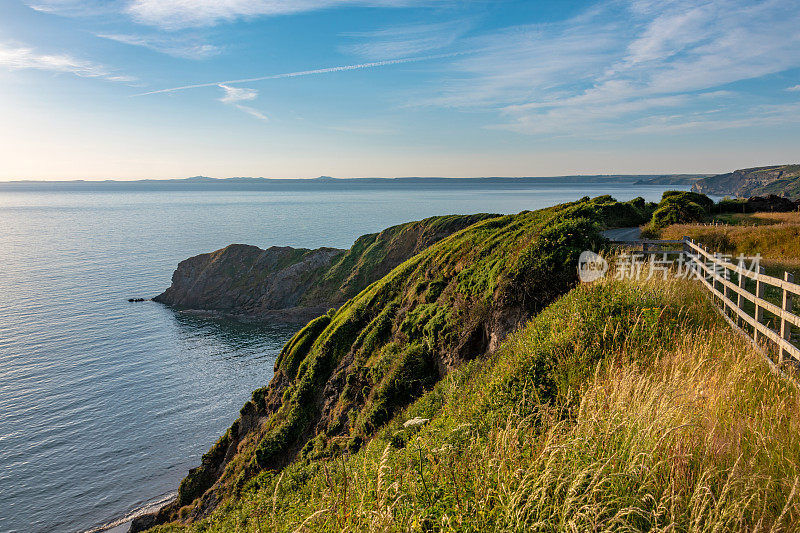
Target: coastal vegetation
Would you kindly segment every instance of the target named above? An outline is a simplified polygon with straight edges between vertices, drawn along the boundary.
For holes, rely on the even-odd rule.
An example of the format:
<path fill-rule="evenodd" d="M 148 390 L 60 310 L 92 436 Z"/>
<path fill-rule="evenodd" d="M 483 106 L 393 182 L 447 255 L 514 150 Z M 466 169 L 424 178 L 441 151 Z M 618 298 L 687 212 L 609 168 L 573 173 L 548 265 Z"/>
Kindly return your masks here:
<path fill-rule="evenodd" d="M 758 213 L 727 218 L 717 224 L 677 224 L 666 227 L 658 234 L 664 239 L 678 239 L 685 235 L 690 237 L 716 251 L 736 255 L 740 253 L 751 256 L 759 253 L 764 259 L 775 262 L 800 264 L 800 212 L 791 213 Z"/>
<path fill-rule="evenodd" d="M 759 351 L 728 327 L 698 284 L 688 280 L 609 280 L 577 286 L 575 265 L 582 250 L 606 250 L 602 229 L 677 220 L 699 208 L 707 221 L 717 205 L 702 194 L 668 192 L 657 206 L 638 199 L 622 203 L 605 196 L 515 215 L 490 217 L 455 232 L 411 257 L 342 305 L 311 321 L 286 344 L 277 361 L 272 383 L 255 391 L 236 421 L 181 484 L 177 499 L 146 524 L 158 532 L 293 531 L 680 530 L 795 530 L 800 524 L 800 425 L 794 414 L 800 406 L 800 394 L 789 376 L 772 374 Z M 785 224 L 793 215 L 778 214 L 776 220 L 760 215 L 735 215 L 748 232 Z M 663 224 L 652 230 L 668 236 L 692 225 Z"/>
<path fill-rule="evenodd" d="M 458 231 L 481 221 L 500 216 L 495 214 L 475 214 L 473 215 L 455 215 L 431 217 L 420 221 L 397 225 L 376 233 L 362 236 L 323 273 L 316 279 L 300 301 L 301 305 L 313 306 L 320 301 L 330 302 L 334 305 L 340 305 L 356 295 L 373 282 L 388 274 L 393 268 L 433 244 Z"/>
<path fill-rule="evenodd" d="M 707 229 L 711 226 L 732 226 L 777 225 L 782 223 L 786 226 L 800 224 L 799 212 L 797 204 L 782 197 L 772 196 L 738 199 L 724 198 L 715 202 L 705 195 L 700 193 L 683 191 L 664 191 L 661 201 L 655 206 L 651 220 L 642 227 L 643 236 L 650 238 L 676 239 L 676 232 L 690 229 L 707 237 L 710 233 L 720 234 L 717 229 Z M 735 247 L 732 243 L 719 241 L 708 245 L 721 252 L 731 251 Z M 742 229 L 738 233 L 742 236 L 754 237 L 758 232 Z M 777 235 L 776 227 L 761 233 Z M 799 257 L 791 250 L 788 255 Z M 696 234 L 684 233 L 693 238 Z"/>
<path fill-rule="evenodd" d="M 203 519 L 222 502 L 235 498 L 259 472 L 280 470 L 297 461 L 316 461 L 356 452 L 408 405 L 456 368 L 497 349 L 506 336 L 576 284 L 576 260 L 584 249 L 599 250 L 606 242 L 600 232 L 605 228 L 640 224 L 651 217 L 651 207 L 640 198 L 622 203 L 606 196 L 515 215 L 487 218 L 453 234 L 412 257 L 331 313 L 312 321 L 287 344 L 276 363 L 275 375 L 270 385 L 256 391 L 241 411 L 241 416 L 181 484 L 176 501 L 159 512 L 158 521 Z"/>
<path fill-rule="evenodd" d="M 795 530 L 800 522 L 800 470 L 800 423 L 794 415 L 800 406 L 798 390 L 785 378 L 771 373 L 758 352 L 746 340 L 732 334 L 698 286 L 688 281 L 608 281 L 573 289 L 508 337 L 492 355 L 460 365 L 395 416 L 357 451 L 298 460 L 282 470 L 266 469 L 246 482 L 237 494 L 204 519 L 188 524 L 172 523 L 155 528 L 159 532 L 287 531 L 467 531 L 642 530 L 665 531 Z M 405 420 L 430 420 L 425 426 L 404 424 Z"/>
<path fill-rule="evenodd" d="M 708 217 L 714 206 L 714 202 L 706 196 L 698 193 L 681 191 L 667 191 L 663 193 L 662 199 L 653 213 L 650 223 L 651 228 L 661 228 L 671 224 L 702 221 Z"/>

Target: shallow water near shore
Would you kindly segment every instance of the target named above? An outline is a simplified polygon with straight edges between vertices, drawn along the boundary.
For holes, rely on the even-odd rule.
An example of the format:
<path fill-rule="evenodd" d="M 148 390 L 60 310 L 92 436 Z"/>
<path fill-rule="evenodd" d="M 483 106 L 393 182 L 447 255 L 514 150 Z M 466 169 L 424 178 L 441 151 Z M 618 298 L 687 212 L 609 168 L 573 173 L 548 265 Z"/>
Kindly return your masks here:
<path fill-rule="evenodd" d="M 236 417 L 252 390 L 269 383 L 278 351 L 298 327 L 278 324 L 241 324 L 178 314 L 154 302 L 128 303 L 128 297 L 150 298 L 165 289 L 179 260 L 231 244 L 349 247 L 356 237 L 396 224 L 442 214 L 487 212 L 510 213 L 541 208 L 588 195 L 610 194 L 623 201 L 639 195 L 656 202 L 667 187 L 623 184 L 544 185 L 516 190 L 417 190 L 317 192 L 246 192 L 0 193 L 0 367 L 0 532 L 84 531 L 110 524 L 173 492 L 184 475 Z"/>

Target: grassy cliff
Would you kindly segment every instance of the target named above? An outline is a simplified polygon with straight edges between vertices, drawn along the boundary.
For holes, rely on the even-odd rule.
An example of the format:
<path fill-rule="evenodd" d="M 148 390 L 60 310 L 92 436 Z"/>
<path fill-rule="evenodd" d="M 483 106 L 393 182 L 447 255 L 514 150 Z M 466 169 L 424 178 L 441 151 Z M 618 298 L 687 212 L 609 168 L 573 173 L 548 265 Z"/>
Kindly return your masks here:
<path fill-rule="evenodd" d="M 576 260 L 583 250 L 603 247 L 602 228 L 642 224 L 652 214 L 641 199 L 620 204 L 609 197 L 598 197 L 536 211 L 482 220 L 419 252 L 335 310 L 312 321 L 285 346 L 276 363 L 275 376 L 269 385 L 254 392 L 238 419 L 180 485 L 177 501 L 160 512 L 159 520 L 203 521 L 216 510 L 239 500 L 258 478 L 294 465 L 319 465 L 357 452 L 411 403 L 432 389 L 453 370 L 496 350 L 510 333 L 576 284 Z"/>
<path fill-rule="evenodd" d="M 483 220 L 500 216 L 493 214 L 439 216 L 390 227 L 378 233 L 363 235 L 325 272 L 320 276 L 303 296 L 302 303 L 309 306 L 313 306 L 322 301 L 340 305 L 356 295 L 373 282 L 383 277 L 399 264 L 431 245 L 454 233 Z"/>
<path fill-rule="evenodd" d="M 202 254 L 182 261 L 173 274 L 171 286 L 153 300 L 178 308 L 223 315 L 244 320 L 286 321 L 304 323 L 333 307 L 339 306 L 410 257 L 453 233 L 480 221 L 499 216 L 490 214 L 475 214 L 432 217 L 391 227 L 381 232 L 360 236 L 349 250 L 322 248 L 313 250 L 274 246 L 264 250 L 254 246 L 235 244 L 211 253 Z"/>
<path fill-rule="evenodd" d="M 745 197 L 774 194 L 795 199 L 800 198 L 800 165 L 794 164 L 792 165 L 780 165 L 737 170 L 733 172 L 705 178 L 698 181 L 693 185 L 693 190 L 702 193 L 720 195 L 729 195 L 739 197 Z"/>
<path fill-rule="evenodd" d="M 461 365 L 390 420 L 368 443 L 356 452 L 294 463 L 280 472 L 266 469 L 246 483 L 237 496 L 202 520 L 187 525 L 171 524 L 159 527 L 159 532 L 368 531 L 796 531 L 800 523 L 800 422 L 795 415 L 800 407 L 799 391 L 784 378 L 772 374 L 748 342 L 732 334 L 696 284 L 687 281 L 609 282 L 575 288 L 506 339 L 492 355 Z M 402 422 L 418 416 L 431 421 L 422 428 L 405 428 Z"/>

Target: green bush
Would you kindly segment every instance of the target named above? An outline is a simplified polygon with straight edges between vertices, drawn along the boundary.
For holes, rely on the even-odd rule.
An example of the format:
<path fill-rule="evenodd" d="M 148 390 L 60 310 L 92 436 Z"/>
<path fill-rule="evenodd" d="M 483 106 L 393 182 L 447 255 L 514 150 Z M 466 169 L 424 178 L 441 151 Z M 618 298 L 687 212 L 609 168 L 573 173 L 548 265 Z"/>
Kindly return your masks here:
<path fill-rule="evenodd" d="M 665 191 L 662 195 L 662 199 L 660 205 L 666 201 L 682 203 L 691 202 L 695 203 L 701 206 L 706 212 L 710 212 L 714 206 L 714 202 L 707 196 L 703 194 L 689 191 Z"/>
<path fill-rule="evenodd" d="M 651 228 L 659 229 L 674 224 L 681 224 L 705 221 L 714 207 L 714 202 L 706 196 L 698 193 L 682 191 L 667 191 L 663 194 L 662 199 L 657 208 L 653 213 L 650 224 Z"/>
<path fill-rule="evenodd" d="M 719 214 L 734 213 L 747 213 L 753 211 L 751 210 L 746 199 L 732 199 L 728 197 L 725 197 L 718 202 L 715 207 L 714 212 Z"/>

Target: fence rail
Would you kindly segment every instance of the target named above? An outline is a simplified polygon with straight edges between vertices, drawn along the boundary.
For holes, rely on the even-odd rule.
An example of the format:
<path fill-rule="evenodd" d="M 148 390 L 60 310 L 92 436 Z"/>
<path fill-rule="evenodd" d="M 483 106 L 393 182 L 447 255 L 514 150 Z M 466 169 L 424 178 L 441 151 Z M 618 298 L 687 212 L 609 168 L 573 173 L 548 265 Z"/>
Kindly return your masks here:
<path fill-rule="evenodd" d="M 686 266 L 691 269 L 720 306 L 724 315 L 739 325 L 745 324 L 752 328 L 751 337 L 756 341 L 767 338 L 777 349 L 779 366 L 790 356 L 796 363 L 800 363 L 800 350 L 794 343 L 792 337 L 792 326 L 800 329 L 800 317 L 793 312 L 793 299 L 800 296 L 800 285 L 795 283 L 791 273 L 785 272 L 783 279 L 766 275 L 760 265 L 755 271 L 741 262 L 735 264 L 719 254 L 710 251 L 687 236 L 680 240 L 663 240 L 617 241 L 620 245 L 642 249 L 636 253 L 651 254 L 682 254 Z M 780 294 L 780 306 L 766 299 L 765 295 L 769 287 Z M 765 322 L 764 312 L 774 315 L 778 327 L 774 329 Z M 682 245 L 680 250 L 654 250 L 652 247 Z M 748 280 L 755 282 L 755 292 L 748 290 Z M 746 301 L 753 305 L 752 315 L 746 308 Z"/>

